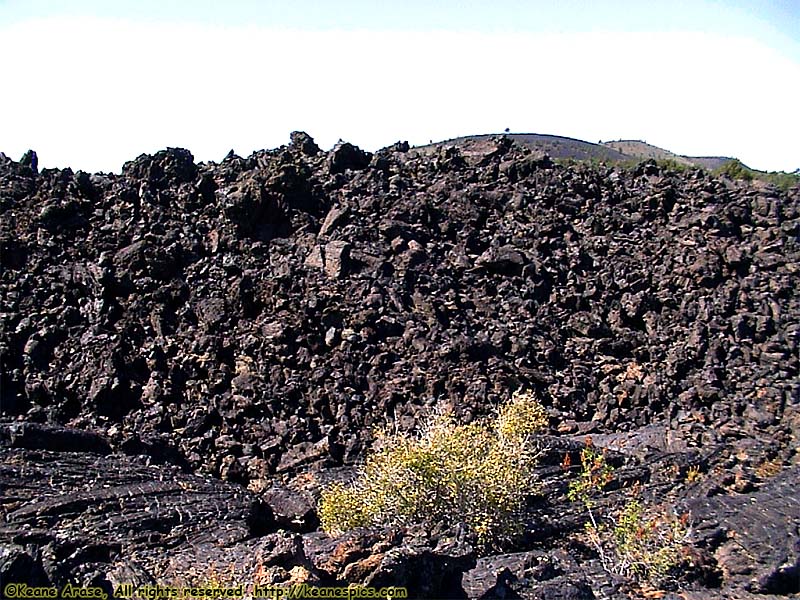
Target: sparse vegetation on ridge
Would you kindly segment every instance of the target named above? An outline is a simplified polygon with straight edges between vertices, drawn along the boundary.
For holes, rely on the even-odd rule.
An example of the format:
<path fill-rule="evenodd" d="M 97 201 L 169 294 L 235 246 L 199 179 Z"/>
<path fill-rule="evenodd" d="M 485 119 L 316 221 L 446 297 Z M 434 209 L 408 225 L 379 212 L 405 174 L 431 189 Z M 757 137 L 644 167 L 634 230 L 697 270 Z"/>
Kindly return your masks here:
<path fill-rule="evenodd" d="M 800 175 L 797 171 L 792 173 L 780 172 L 767 172 L 755 170 L 748 167 L 736 159 L 732 159 L 712 173 L 717 176 L 724 176 L 736 180 L 750 181 L 757 180 L 771 184 L 784 191 L 786 191 L 800 185 Z"/>

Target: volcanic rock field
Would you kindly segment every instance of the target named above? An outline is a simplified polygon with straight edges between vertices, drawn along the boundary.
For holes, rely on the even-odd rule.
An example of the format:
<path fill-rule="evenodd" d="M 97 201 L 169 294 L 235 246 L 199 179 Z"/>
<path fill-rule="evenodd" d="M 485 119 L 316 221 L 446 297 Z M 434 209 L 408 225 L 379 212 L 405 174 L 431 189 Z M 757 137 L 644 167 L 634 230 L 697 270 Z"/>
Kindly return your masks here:
<path fill-rule="evenodd" d="M 648 589 L 604 570 L 592 546 L 580 541 L 586 513 L 565 495 L 587 437 L 615 463 L 615 480 L 598 500 L 599 506 L 620 506 L 635 481 L 646 497 L 687 516 L 693 539 L 676 588 L 648 592 L 663 598 L 769 598 L 800 593 L 800 379 L 800 187 L 785 193 L 764 184 L 717 179 L 699 169 L 671 171 L 650 160 L 634 168 L 558 163 L 501 137 L 418 152 L 401 142 L 371 154 L 343 141 L 325 153 L 306 133 L 294 132 L 287 146 L 199 165 L 188 150 L 172 148 L 125 163 L 120 175 L 37 169 L 35 152 L 16 162 L 0 154 L 0 306 L 2 369 L 0 425 L 0 580 L 59 586 L 68 582 L 105 587 L 229 573 L 233 581 L 252 581 L 256 569 L 277 584 L 299 580 L 321 585 L 405 586 L 418 598 L 642 598 Z M 532 500 L 524 537 L 507 546 L 481 553 L 461 529 L 411 528 L 357 530 L 335 538 L 321 532 L 315 506 L 324 484 L 352 477 L 380 425 L 411 432 L 435 406 L 450 406 L 462 423 L 488 416 L 516 390 L 531 390 L 547 409 L 550 421 L 540 460 L 541 497 Z"/>

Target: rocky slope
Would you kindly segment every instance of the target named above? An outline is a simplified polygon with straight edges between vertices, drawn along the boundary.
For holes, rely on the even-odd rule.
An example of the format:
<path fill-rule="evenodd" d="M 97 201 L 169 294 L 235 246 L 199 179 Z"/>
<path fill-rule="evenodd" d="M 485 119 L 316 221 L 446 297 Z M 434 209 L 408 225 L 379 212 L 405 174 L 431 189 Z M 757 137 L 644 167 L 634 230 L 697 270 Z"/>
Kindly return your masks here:
<path fill-rule="evenodd" d="M 716 170 L 735 159 L 729 157 L 707 156 L 702 157 L 679 155 L 667 150 L 660 148 L 639 140 L 604 141 L 603 145 L 629 156 L 642 160 L 649 159 L 674 161 L 679 164 L 701 168 L 712 171 Z"/>
<path fill-rule="evenodd" d="M 636 156 L 603 143 L 594 143 L 568 137 L 544 134 L 524 133 L 509 133 L 504 136 L 517 144 L 537 153 L 546 153 L 551 159 L 560 160 L 593 161 L 602 161 L 607 164 L 631 163 L 636 161 Z M 497 136 L 489 134 L 460 137 L 415 148 L 416 151 L 427 153 L 438 152 L 442 147 L 455 146 L 463 153 L 469 153 L 472 148 L 492 143 Z"/>
<path fill-rule="evenodd" d="M 652 159 L 659 161 L 671 161 L 676 164 L 714 171 L 734 159 L 727 157 L 697 157 L 676 154 L 668 150 L 637 140 L 620 140 L 594 143 L 562 136 L 527 133 L 508 133 L 506 137 L 534 152 L 545 153 L 555 160 L 567 160 L 602 162 L 609 165 L 618 165 L 629 166 L 637 162 Z M 491 143 L 493 135 L 486 134 L 460 137 L 415 148 L 415 150 L 426 153 L 434 153 L 447 146 L 456 146 L 463 152 L 468 153 L 472 147 L 479 147 L 486 143 Z"/>
<path fill-rule="evenodd" d="M 294 133 L 288 147 L 197 165 L 187 150 L 171 149 L 127 163 L 119 175 L 36 169 L 34 153 L 17 163 L 0 155 L 2 349 L 2 506 L 0 574 L 49 581 L 147 579 L 176 565 L 207 564 L 219 547 L 244 570 L 255 555 L 282 579 L 408 585 L 421 597 L 515 593 L 534 598 L 545 588 L 571 590 L 562 597 L 611 597 L 635 593 L 600 569 L 590 550 L 567 541 L 583 522 L 563 495 L 569 474 L 558 467 L 564 452 L 577 452 L 586 434 L 615 453 L 621 482 L 642 481 L 650 494 L 689 511 L 696 520 L 698 567 L 684 584 L 704 594 L 798 593 L 798 509 L 790 492 L 797 480 L 800 385 L 798 377 L 800 193 L 715 179 L 700 171 L 673 173 L 646 162 L 634 169 L 560 165 L 505 138 L 494 138 L 467 152 L 452 146 L 421 154 L 400 143 L 372 155 L 344 142 L 323 153 L 306 134 Z M 529 535 L 502 555 L 480 558 L 458 532 L 372 532 L 333 542 L 317 532 L 313 504 L 321 482 L 338 477 L 362 457 L 374 425 L 388 423 L 410 431 L 431 404 L 450 403 L 463 421 L 484 415 L 519 387 L 536 391 L 550 411 L 554 450 L 543 458 L 542 475 L 548 501 L 534 508 Z M 757 497 L 769 498 L 759 516 L 748 507 Z M 699 482 L 684 477 L 693 464 L 703 469 Z M 624 500 L 620 491 L 608 493 L 610 504 Z M 784 548 L 770 547 L 769 539 L 788 540 Z M 156 498 L 163 512 L 145 510 Z"/>

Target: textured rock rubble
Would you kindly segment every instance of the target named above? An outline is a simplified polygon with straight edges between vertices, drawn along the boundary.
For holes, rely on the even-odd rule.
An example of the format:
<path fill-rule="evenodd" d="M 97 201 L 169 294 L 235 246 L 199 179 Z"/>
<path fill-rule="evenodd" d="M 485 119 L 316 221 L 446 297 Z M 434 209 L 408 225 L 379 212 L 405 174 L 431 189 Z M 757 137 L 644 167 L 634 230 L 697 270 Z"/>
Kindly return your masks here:
<path fill-rule="evenodd" d="M 498 137 L 463 152 L 451 147 L 423 156 L 400 143 L 371 155 L 345 142 L 323 153 L 306 134 L 294 133 L 290 145 L 243 158 L 230 154 L 220 163 L 196 164 L 188 150 L 171 149 L 127 163 L 119 175 L 37 169 L 35 154 L 18 163 L 0 156 L 0 272 L 4 486 L 30 472 L 130 471 L 116 486 L 144 488 L 140 500 L 165 494 L 167 506 L 187 501 L 174 486 L 150 490 L 148 481 L 203 477 L 216 504 L 265 502 L 279 476 L 289 483 L 360 459 L 373 425 L 389 422 L 410 430 L 428 405 L 450 402 L 464 421 L 486 414 L 516 388 L 533 388 L 551 411 L 552 430 L 579 441 L 585 434 L 618 451 L 632 475 L 694 507 L 706 545 L 722 587 L 771 593 L 799 591 L 791 560 L 793 507 L 778 499 L 763 535 L 791 540 L 781 556 L 753 550 L 752 566 L 719 537 L 752 517 L 737 504 L 760 488 L 789 491 L 771 480 L 770 464 L 778 473 L 797 460 L 800 387 L 798 378 L 800 193 L 715 179 L 700 171 L 672 172 L 646 162 L 634 170 L 588 166 L 562 167 Z M 111 564 L 125 543 L 145 551 L 143 538 L 98 537 L 84 513 L 112 511 L 107 501 L 67 479 L 61 501 L 41 501 L 43 491 L 4 493 L 5 534 L 12 560 L 57 578 L 85 563 Z M 562 498 L 541 510 L 540 534 L 521 552 L 538 552 L 580 524 L 564 515 L 563 483 L 555 456 L 545 484 Z M 225 509 L 238 544 L 297 522 L 295 535 L 312 536 L 314 513 L 274 516 L 262 531 L 248 528 L 247 509 Z M 74 548 L 102 546 L 91 559 L 41 558 L 55 529 L 73 537 Z M 701 492 L 670 477 L 666 464 L 682 473 L 691 464 L 703 464 L 706 475 Z M 167 517 L 157 538 L 192 539 Z M 578 593 L 605 594 L 585 575 L 571 581 Z M 311 485 L 288 505 L 312 505 L 318 484 Z M 78 528 L 45 517 L 75 509 Z M 321 576 L 305 554 L 279 568 L 301 567 Z M 135 513 L 120 509 L 118 519 L 133 519 L 140 534 L 151 531 Z M 690 503 L 698 492 L 711 498 L 701 509 Z M 192 524 L 219 519 L 191 515 Z M 21 531 L 29 526 L 40 532 L 28 539 Z M 36 425 L 68 425 L 68 432 Z"/>

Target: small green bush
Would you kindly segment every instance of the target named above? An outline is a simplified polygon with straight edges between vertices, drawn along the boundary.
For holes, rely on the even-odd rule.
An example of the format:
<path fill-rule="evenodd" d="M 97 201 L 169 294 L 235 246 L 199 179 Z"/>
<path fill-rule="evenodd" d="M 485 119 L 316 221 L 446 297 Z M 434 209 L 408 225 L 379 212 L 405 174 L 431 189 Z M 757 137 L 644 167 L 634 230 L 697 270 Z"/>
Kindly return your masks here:
<path fill-rule="evenodd" d="M 747 167 L 737 159 L 733 159 L 726 162 L 720 167 L 714 171 L 714 174 L 718 176 L 726 176 L 732 179 L 737 179 L 747 181 L 752 181 L 754 177 L 754 171 Z"/>
<path fill-rule="evenodd" d="M 359 526 L 419 523 L 428 524 L 463 522 L 472 530 L 481 544 L 488 545 L 515 536 L 522 526 L 521 515 L 527 498 L 537 490 L 533 471 L 537 454 L 533 437 L 547 422 L 546 410 L 528 393 L 518 393 L 506 404 L 500 407 L 495 418 L 488 422 L 458 424 L 450 412 L 440 412 L 431 416 L 417 435 L 390 433 L 384 430 L 378 433 L 376 447 L 368 456 L 359 477 L 349 486 L 335 484 L 324 491 L 320 500 L 319 515 L 323 529 L 333 535 Z"/>
<path fill-rule="evenodd" d="M 597 451 L 588 439 L 586 447 L 581 451 L 581 471 L 579 477 L 569 484 L 568 498 L 572 501 L 579 501 L 585 505 L 590 520 L 585 525 L 586 536 L 597 552 L 603 566 L 607 571 L 636 580 L 663 583 L 670 577 L 681 562 L 688 547 L 691 533 L 686 518 L 680 518 L 657 506 L 644 505 L 636 494 L 619 510 L 599 520 L 593 512 L 594 505 L 593 496 L 603 490 L 613 479 L 614 470 L 607 462 L 605 453 Z"/>
<path fill-rule="evenodd" d="M 654 507 L 646 507 L 639 499 L 632 499 L 623 506 L 614 519 L 614 525 L 609 535 L 601 536 L 611 547 L 614 557 L 614 571 L 621 575 L 636 579 L 662 583 L 672 575 L 675 569 L 685 557 L 690 533 L 686 520 Z"/>
<path fill-rule="evenodd" d="M 592 497 L 608 485 L 613 480 L 613 467 L 607 463 L 605 451 L 598 451 L 592 444 L 591 438 L 587 438 L 586 446 L 581 450 L 581 471 L 578 479 L 571 482 L 568 488 L 568 500 L 573 501 L 581 501 L 586 507 L 593 522 L 594 518 L 592 512 L 593 502 Z"/>
<path fill-rule="evenodd" d="M 732 159 L 714 171 L 714 175 L 719 176 L 725 176 L 731 179 L 748 181 L 759 180 L 771 184 L 784 191 L 800 186 L 800 173 L 796 171 L 792 173 L 788 173 L 780 171 L 776 172 L 768 172 L 751 169 L 736 159 Z"/>

